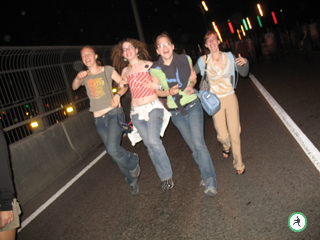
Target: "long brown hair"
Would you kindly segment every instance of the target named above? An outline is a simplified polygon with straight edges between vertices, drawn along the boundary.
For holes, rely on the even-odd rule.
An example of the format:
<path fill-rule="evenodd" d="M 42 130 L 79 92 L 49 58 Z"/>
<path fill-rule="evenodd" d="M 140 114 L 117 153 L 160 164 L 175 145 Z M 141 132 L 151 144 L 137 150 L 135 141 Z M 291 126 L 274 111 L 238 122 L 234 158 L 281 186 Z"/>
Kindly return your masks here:
<path fill-rule="evenodd" d="M 143 60 L 150 60 L 151 58 L 148 52 L 145 44 L 135 39 L 127 38 L 118 43 L 113 49 L 111 55 L 111 59 L 113 63 L 113 66 L 118 73 L 121 74 L 122 69 L 126 67 L 128 65 L 128 61 L 126 61 L 124 60 L 122 47 L 123 43 L 128 42 L 132 44 L 134 48 L 138 49 L 138 59 Z"/>

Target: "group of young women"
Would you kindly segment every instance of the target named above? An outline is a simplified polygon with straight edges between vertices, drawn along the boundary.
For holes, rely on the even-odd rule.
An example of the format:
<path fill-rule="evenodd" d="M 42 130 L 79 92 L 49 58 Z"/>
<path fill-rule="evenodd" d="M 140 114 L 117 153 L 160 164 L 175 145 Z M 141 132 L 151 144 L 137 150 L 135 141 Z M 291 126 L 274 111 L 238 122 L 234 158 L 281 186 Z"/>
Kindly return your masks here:
<path fill-rule="evenodd" d="M 192 151 L 192 155 L 200 170 L 202 179 L 200 185 L 205 186 L 204 195 L 209 196 L 217 195 L 217 184 L 216 175 L 212 160 L 204 139 L 203 124 L 203 111 L 199 100 L 194 92 L 197 77 L 192 65 L 192 60 L 188 55 L 175 53 L 173 41 L 167 33 L 163 32 L 156 38 L 155 47 L 160 59 L 153 63 L 144 43 L 134 39 L 125 39 L 117 44 L 114 48 L 111 55 L 113 66 L 104 66 L 97 60 L 98 56 L 94 48 L 90 46 L 83 47 L 81 51 L 82 61 L 88 70 L 79 72 L 72 85 L 74 90 L 85 84 L 90 101 L 90 109 L 93 113 L 97 130 L 105 145 L 107 152 L 119 167 L 130 187 L 131 194 L 135 195 L 140 191 L 137 182 L 140 172 L 139 159 L 137 155 L 127 151 L 120 146 L 122 131 L 117 125 L 117 114 L 124 114 L 120 102 L 120 98 L 129 88 L 132 96 L 130 116 L 133 124 L 133 132 L 127 134 L 133 146 L 138 142 L 142 140 L 147 149 L 152 162 L 161 181 L 163 192 L 172 189 L 174 185 L 172 168 L 169 158 L 160 138 L 164 133 L 170 119 L 180 132 L 183 138 Z M 231 151 L 234 158 L 233 164 L 238 174 L 243 174 L 245 168 L 242 160 L 240 146 L 240 126 L 238 102 L 231 84 L 231 65 L 236 64 L 245 68 L 248 64 L 247 60 L 239 55 L 236 59 L 229 59 L 227 55 L 219 51 L 219 41 L 215 33 L 209 31 L 205 37 L 205 46 L 211 51 L 206 60 L 199 58 L 196 68 L 202 75 L 206 70 L 210 81 L 211 91 L 217 94 L 221 102 L 221 110 L 213 117 L 214 125 L 217 131 L 218 139 L 222 145 L 223 157 L 228 158 Z M 118 83 L 121 89 L 114 96 L 111 91 L 112 79 Z M 167 109 L 157 97 L 165 97 L 167 101 Z M 207 61 L 208 68 L 204 69 L 204 61 Z M 242 71 L 241 75 L 245 75 L 249 72 Z"/>
<path fill-rule="evenodd" d="M 82 60 L 87 69 L 78 73 L 72 84 L 74 90 L 85 84 L 90 102 L 90 110 L 93 114 L 97 131 L 106 147 L 107 152 L 118 166 L 129 185 L 131 194 L 136 195 L 140 191 L 137 182 L 140 173 L 139 158 L 137 154 L 128 151 L 120 146 L 123 131 L 118 125 L 118 113 L 124 117 L 124 113 L 120 103 L 120 98 L 127 90 L 129 85 L 132 97 L 130 116 L 135 130 L 128 136 L 133 145 L 142 140 L 147 148 L 150 157 L 160 178 L 163 191 L 171 190 L 174 185 L 172 177 L 173 174 L 169 158 L 160 138 L 164 133 L 171 117 L 173 123 L 179 130 L 183 138 L 192 151 L 192 155 L 200 170 L 202 179 L 200 184 L 205 187 L 205 196 L 213 196 L 217 194 L 217 183 L 215 171 L 210 154 L 204 140 L 203 125 L 203 111 L 200 103 L 193 89 L 196 83 L 196 77 L 190 57 L 183 54 L 179 55 L 174 52 L 174 43 L 167 33 L 162 33 L 157 38 L 155 44 L 156 51 L 159 55 L 159 59 L 155 62 L 151 62 L 149 54 L 144 44 L 134 39 L 125 39 L 115 46 L 112 53 L 113 66 L 101 66 L 98 56 L 94 48 L 90 46 L 83 47 L 81 51 Z M 207 57 L 200 57 L 194 68 L 203 75 L 206 70 L 210 83 L 210 90 L 218 96 L 221 102 L 221 108 L 213 117 L 214 126 L 217 132 L 217 137 L 222 146 L 223 157 L 228 158 L 232 151 L 233 164 L 237 174 L 241 176 L 245 171 L 245 167 L 242 161 L 240 134 L 239 106 L 232 83 L 234 76 L 233 70 L 235 66 L 240 75 L 246 76 L 249 70 L 248 61 L 239 55 L 236 59 L 232 55 L 220 52 L 219 47 L 220 42 L 214 31 L 208 31 L 204 38 L 205 45 L 210 51 Z M 1 175 L 0 188 L 0 239 L 15 239 L 16 229 L 19 225 L 19 205 L 14 197 L 15 193 L 12 181 L 7 145 L 2 131 L 0 128 L 0 171 Z M 117 94 L 112 93 L 112 80 L 116 81 L 121 87 Z M 167 98 L 168 111 L 159 100 L 158 96 Z"/>

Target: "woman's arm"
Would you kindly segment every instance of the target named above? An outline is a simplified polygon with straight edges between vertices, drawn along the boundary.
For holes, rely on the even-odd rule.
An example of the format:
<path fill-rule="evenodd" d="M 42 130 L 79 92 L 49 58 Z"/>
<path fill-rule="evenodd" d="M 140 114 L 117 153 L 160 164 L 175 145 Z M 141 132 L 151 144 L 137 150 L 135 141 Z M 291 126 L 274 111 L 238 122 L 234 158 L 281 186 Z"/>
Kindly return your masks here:
<path fill-rule="evenodd" d="M 1 207 L 0 216 L 1 220 L 0 224 L 0 228 L 2 228 L 7 224 L 8 224 L 13 221 L 12 202 L 15 194 L 12 180 L 10 164 L 9 163 L 9 154 L 7 144 L 3 133 L 1 129 L 0 130 L 0 192 L 3 194 L 0 194 L 0 203 Z"/>
<path fill-rule="evenodd" d="M 153 86 L 153 89 L 155 89 L 156 93 L 159 97 L 166 97 L 170 95 L 174 95 L 178 93 L 179 91 L 179 87 L 178 89 L 179 84 L 177 84 L 168 90 L 160 90 L 160 87 L 159 80 L 155 77 L 151 75 L 152 81 L 153 79 L 152 85 L 149 86 Z"/>
<path fill-rule="evenodd" d="M 72 85 L 72 89 L 75 90 L 79 88 L 82 84 L 83 83 L 83 79 L 88 75 L 87 71 L 82 71 L 80 72 L 79 72 L 74 80 L 73 79 Z"/>
<path fill-rule="evenodd" d="M 113 97 L 111 103 L 112 107 L 116 107 L 120 104 L 120 100 L 121 96 L 123 96 L 126 92 L 128 90 L 128 86 L 124 87 L 123 83 L 122 85 L 123 85 L 119 90 Z M 123 80 L 121 76 L 114 70 L 113 71 L 111 77 L 114 81 L 118 83 L 120 87 L 120 82 L 123 82 Z"/>
<path fill-rule="evenodd" d="M 242 57 L 240 53 L 238 56 L 238 58 L 235 58 L 235 64 L 237 64 L 237 70 L 240 75 L 244 77 L 248 75 L 249 71 L 249 63 L 247 59 Z"/>
<path fill-rule="evenodd" d="M 194 94 L 194 90 L 193 89 L 195 85 L 197 82 L 197 76 L 194 70 L 193 71 L 192 61 L 190 64 L 191 74 L 189 80 L 190 80 L 189 85 L 185 88 L 184 92 L 188 95 L 192 94 L 193 92 Z"/>

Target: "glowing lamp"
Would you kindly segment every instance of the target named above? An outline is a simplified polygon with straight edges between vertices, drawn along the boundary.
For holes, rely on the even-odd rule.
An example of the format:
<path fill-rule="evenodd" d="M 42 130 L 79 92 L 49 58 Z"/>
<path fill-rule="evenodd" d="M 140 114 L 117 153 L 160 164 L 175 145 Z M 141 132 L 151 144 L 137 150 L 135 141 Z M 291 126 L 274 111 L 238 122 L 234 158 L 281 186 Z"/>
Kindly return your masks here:
<path fill-rule="evenodd" d="M 33 128 L 37 128 L 39 126 L 38 122 L 31 122 L 31 127 Z"/>
<path fill-rule="evenodd" d="M 277 24 L 277 20 L 274 12 L 272 12 L 272 15 L 274 23 Z"/>
<path fill-rule="evenodd" d="M 228 22 L 229 28 L 232 34 L 234 33 L 234 31 L 231 21 L 229 20 Z"/>

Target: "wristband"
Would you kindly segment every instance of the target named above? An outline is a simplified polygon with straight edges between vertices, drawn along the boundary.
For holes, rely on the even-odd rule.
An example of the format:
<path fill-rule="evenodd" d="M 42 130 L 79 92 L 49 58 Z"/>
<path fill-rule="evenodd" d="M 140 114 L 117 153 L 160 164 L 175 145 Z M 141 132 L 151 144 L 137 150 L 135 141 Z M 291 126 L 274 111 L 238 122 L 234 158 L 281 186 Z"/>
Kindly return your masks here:
<path fill-rule="evenodd" d="M 123 96 L 119 93 L 116 94 L 121 98 Z"/>
<path fill-rule="evenodd" d="M 170 96 L 171 95 L 172 97 L 171 91 L 170 93 L 170 88 L 168 91 Z"/>
<path fill-rule="evenodd" d="M 158 85 L 159 89 L 159 90 L 163 91 L 164 89 L 161 84 Z"/>

